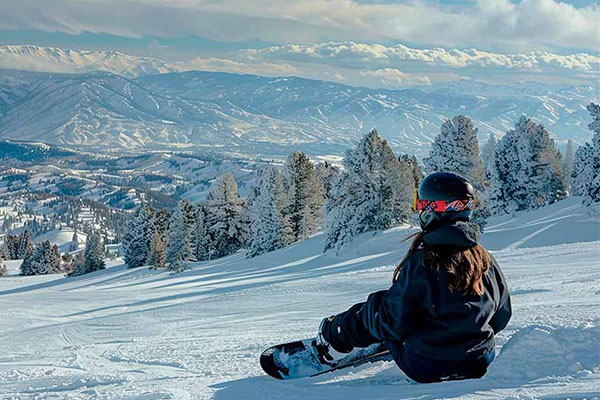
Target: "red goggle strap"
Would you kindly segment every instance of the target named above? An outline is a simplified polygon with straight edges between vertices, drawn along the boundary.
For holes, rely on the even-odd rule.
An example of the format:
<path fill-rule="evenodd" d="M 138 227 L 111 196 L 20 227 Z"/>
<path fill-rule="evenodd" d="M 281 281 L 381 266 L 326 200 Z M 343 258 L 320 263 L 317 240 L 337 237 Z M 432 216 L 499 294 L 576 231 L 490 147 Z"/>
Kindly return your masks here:
<path fill-rule="evenodd" d="M 423 210 L 427 211 L 440 212 L 456 211 L 473 210 L 475 207 L 475 199 L 460 200 L 456 200 L 448 202 L 443 200 L 433 201 L 415 198 L 414 211 Z"/>

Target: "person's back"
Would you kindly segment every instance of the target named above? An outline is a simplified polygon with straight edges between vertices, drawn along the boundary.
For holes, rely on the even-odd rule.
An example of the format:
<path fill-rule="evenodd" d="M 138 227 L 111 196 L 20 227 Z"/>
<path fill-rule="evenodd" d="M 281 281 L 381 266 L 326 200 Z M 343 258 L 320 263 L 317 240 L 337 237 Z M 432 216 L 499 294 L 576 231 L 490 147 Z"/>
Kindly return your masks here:
<path fill-rule="evenodd" d="M 385 342 L 401 369 L 411 378 L 420 382 L 432 382 L 447 379 L 477 378 L 483 376 L 494 357 L 494 335 L 505 327 L 511 315 L 510 297 L 506 283 L 497 263 L 479 243 L 480 227 L 469 222 L 473 203 L 472 186 L 463 178 L 453 174 L 437 173 L 426 177 L 419 189 L 419 204 L 425 208 L 420 215 L 423 231 L 416 235 L 407 256 L 397 268 L 391 289 L 371 294 L 366 302 L 357 304 L 345 312 L 322 321 L 319 336 L 323 351 L 331 353 L 350 351 L 353 347 L 365 347 L 373 343 Z M 444 194 L 448 198 L 440 199 Z"/>

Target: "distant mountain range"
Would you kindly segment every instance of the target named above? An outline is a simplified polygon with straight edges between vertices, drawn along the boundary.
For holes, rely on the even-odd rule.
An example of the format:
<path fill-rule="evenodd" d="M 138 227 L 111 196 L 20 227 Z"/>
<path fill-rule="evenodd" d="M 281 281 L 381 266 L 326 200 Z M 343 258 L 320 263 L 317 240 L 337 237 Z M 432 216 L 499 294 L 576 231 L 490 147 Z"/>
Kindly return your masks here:
<path fill-rule="evenodd" d="M 0 47 L 0 69 L 8 69 L 47 72 L 72 73 L 78 73 L 94 71 L 104 71 L 130 78 L 146 74 L 157 74 L 181 70 L 173 64 L 156 58 L 132 56 L 116 51 L 93 51 L 66 49 L 28 45 L 8 45 Z"/>
<path fill-rule="evenodd" d="M 585 105 L 599 96 L 594 86 L 554 86 L 537 83 L 497 86 L 465 81 L 423 89 L 390 90 L 355 87 L 329 82 L 292 77 L 275 78 L 214 72 L 171 72 L 175 67 L 156 59 L 135 57 L 116 52 L 91 52 L 43 48 L 34 46 L 0 46 L 0 67 L 18 69 L 45 68 L 66 73 L 30 72 L 0 69 L 0 138 L 37 141 L 109 151 L 133 151 L 145 149 L 209 149 L 225 153 L 249 156 L 281 157 L 296 149 L 316 155 L 340 155 L 365 132 L 375 126 L 399 153 L 413 153 L 423 157 L 444 120 L 458 114 L 465 114 L 473 119 L 483 140 L 490 132 L 500 136 L 511 128 L 520 115 L 525 114 L 541 122 L 560 140 L 573 139 L 580 144 L 590 139 L 589 118 Z"/>

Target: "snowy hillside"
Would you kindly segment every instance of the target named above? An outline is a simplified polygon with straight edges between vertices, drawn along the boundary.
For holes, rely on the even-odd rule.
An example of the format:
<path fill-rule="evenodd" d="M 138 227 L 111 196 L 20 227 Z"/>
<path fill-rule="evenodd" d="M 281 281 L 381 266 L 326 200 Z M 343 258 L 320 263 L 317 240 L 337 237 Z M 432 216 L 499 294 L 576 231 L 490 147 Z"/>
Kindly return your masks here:
<path fill-rule="evenodd" d="M 158 207 L 172 207 L 179 196 L 186 199 L 198 201 L 204 199 L 211 183 L 216 177 L 230 172 L 234 174 L 241 194 L 247 196 L 253 185 L 256 169 L 266 163 L 261 161 L 252 161 L 245 158 L 225 157 L 210 151 L 190 153 L 153 152 L 137 155 L 118 155 L 72 151 L 59 147 L 40 143 L 7 141 L 0 140 L 0 159 L 3 164 L 0 168 L 0 201 L 5 200 L 11 203 L 17 200 L 29 202 L 31 194 L 41 194 L 45 196 L 75 196 L 96 201 L 120 209 L 131 209 L 144 198 L 149 199 Z"/>
<path fill-rule="evenodd" d="M 424 155 L 443 121 L 461 113 L 472 118 L 481 138 L 493 133 L 500 136 L 510 129 L 522 114 L 533 116 L 542 123 L 560 140 L 573 139 L 580 144 L 591 138 L 586 125 L 589 119 L 584 107 L 598 95 L 594 86 L 549 86 L 524 84 L 498 87 L 475 83 L 465 84 L 464 90 L 458 83 L 425 89 L 390 90 L 353 87 L 336 83 L 298 78 L 277 78 L 199 71 L 142 76 L 134 80 L 105 72 L 73 74 L 40 73 L 0 70 L 0 138 L 37 141 L 105 150 L 175 149 L 212 150 L 236 155 L 278 157 L 287 156 L 291 148 L 315 155 L 340 155 L 365 132 L 376 127 L 398 153 Z"/>
<path fill-rule="evenodd" d="M 393 270 L 408 246 L 400 241 L 411 231 L 406 226 L 359 236 L 338 254 L 322 254 L 322 234 L 281 250 L 248 259 L 241 253 L 218 260 L 193 264 L 190 271 L 174 275 L 142 268 L 127 270 L 119 259 L 109 262 L 109 269 L 74 278 L 46 276 L 0 278 L 0 303 L 3 325 L 0 335 L 0 399 L 97 399 L 352 399 L 434 399 L 438 398 L 591 399 L 600 397 L 600 330 L 597 310 L 600 302 L 598 263 L 600 256 L 600 228 L 597 222 L 584 215 L 578 198 L 569 198 L 543 209 L 510 217 L 492 218 L 483 241 L 502 265 L 512 293 L 514 315 L 508 327 L 498 337 L 499 356 L 482 380 L 422 385 L 410 383 L 392 363 L 381 363 L 325 375 L 316 379 L 280 382 L 262 375 L 257 357 L 264 348 L 283 341 L 313 336 L 320 319 L 365 299 L 369 292 L 389 287 Z M 12 274 L 16 272 L 13 260 L 8 267 Z"/>
<path fill-rule="evenodd" d="M 145 74 L 153 74 L 171 72 L 176 70 L 173 66 L 159 59 L 148 57 L 138 57 L 129 55 L 116 51 L 93 51 L 64 49 L 31 45 L 9 45 L 0 47 L 0 68 L 63 73 L 68 72 L 106 71 L 127 77 L 133 77 Z"/>

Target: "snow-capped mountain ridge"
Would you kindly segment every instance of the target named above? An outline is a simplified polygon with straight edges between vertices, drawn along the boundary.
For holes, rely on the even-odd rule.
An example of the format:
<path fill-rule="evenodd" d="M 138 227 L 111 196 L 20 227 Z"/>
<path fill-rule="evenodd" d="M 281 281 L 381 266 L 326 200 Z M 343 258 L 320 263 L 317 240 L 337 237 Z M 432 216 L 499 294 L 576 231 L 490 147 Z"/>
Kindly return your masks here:
<path fill-rule="evenodd" d="M 65 49 L 50 47 L 44 47 L 32 45 L 9 45 L 0 47 L 0 68 L 65 73 L 77 73 L 95 71 L 105 71 L 131 78 L 142 75 L 162 73 L 176 71 L 175 66 L 157 58 L 132 56 L 118 51 L 94 51 Z"/>

